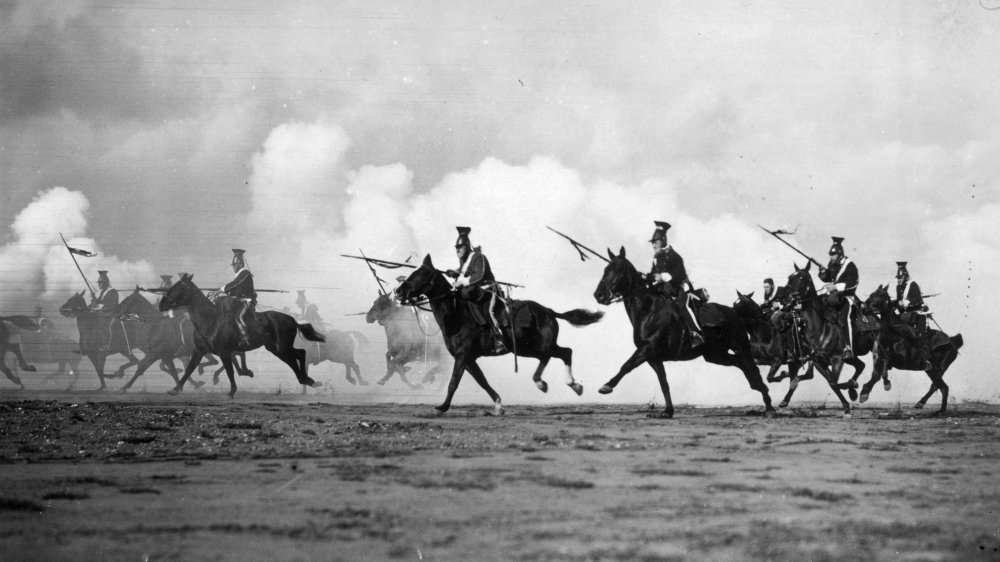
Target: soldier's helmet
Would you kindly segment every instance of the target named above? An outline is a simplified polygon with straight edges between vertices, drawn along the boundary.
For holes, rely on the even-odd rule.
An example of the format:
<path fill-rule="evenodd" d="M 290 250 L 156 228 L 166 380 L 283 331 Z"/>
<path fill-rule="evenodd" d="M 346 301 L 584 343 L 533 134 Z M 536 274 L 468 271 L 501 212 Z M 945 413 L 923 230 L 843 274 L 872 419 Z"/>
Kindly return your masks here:
<path fill-rule="evenodd" d="M 408 276 L 402 275 L 401 275 L 397 277 L 396 280 L 398 283 L 402 283 L 406 281 L 407 277 Z"/>
<path fill-rule="evenodd" d="M 245 266 L 245 257 L 244 259 L 245 250 L 241 249 L 232 249 L 233 255 L 232 261 L 232 265 L 236 265 Z"/>
<path fill-rule="evenodd" d="M 842 244 L 845 238 L 833 236 L 832 238 L 833 242 L 829 250 L 829 256 L 844 256 L 844 250 Z"/>
<path fill-rule="evenodd" d="M 471 243 L 469 237 L 471 231 L 471 227 L 458 226 L 456 228 L 458 232 L 458 237 L 455 244 L 455 248 L 465 247 L 471 249 Z"/>
<path fill-rule="evenodd" d="M 663 221 L 654 221 L 655 227 L 654 233 L 649 241 L 650 243 L 654 242 L 658 240 L 666 244 L 667 240 L 667 230 L 672 226 L 668 223 Z"/>
<path fill-rule="evenodd" d="M 907 261 L 897 261 L 897 268 L 896 279 L 900 281 L 904 281 L 909 279 L 909 274 L 907 268 Z"/>
<path fill-rule="evenodd" d="M 110 285 L 110 280 L 108 276 L 108 270 L 99 270 L 98 273 L 98 285 Z"/>
<path fill-rule="evenodd" d="M 160 288 L 165 289 L 169 289 L 172 285 L 172 279 L 173 275 L 168 274 L 160 275 L 162 282 L 161 280 Z"/>

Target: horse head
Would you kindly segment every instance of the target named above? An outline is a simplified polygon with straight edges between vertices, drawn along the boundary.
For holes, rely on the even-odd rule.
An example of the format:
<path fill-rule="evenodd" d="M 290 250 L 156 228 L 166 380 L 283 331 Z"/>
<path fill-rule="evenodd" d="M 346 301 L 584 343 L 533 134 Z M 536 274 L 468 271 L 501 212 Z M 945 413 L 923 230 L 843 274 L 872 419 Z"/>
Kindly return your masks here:
<path fill-rule="evenodd" d="M 750 319 L 756 319 L 762 317 L 762 311 L 760 305 L 752 299 L 753 291 L 748 294 L 742 294 L 737 290 L 738 299 L 733 304 L 733 309 L 740 317 Z"/>
<path fill-rule="evenodd" d="M 122 300 L 119 304 L 119 313 L 123 316 L 135 316 L 142 317 L 151 315 L 155 310 L 152 304 L 144 297 L 140 293 L 140 288 L 137 286 L 134 291 Z"/>
<path fill-rule="evenodd" d="M 601 279 L 594 293 L 595 300 L 600 304 L 607 305 L 617 298 L 631 294 L 636 290 L 640 274 L 626 257 L 626 250 L 622 246 L 618 255 L 614 254 L 609 248 L 607 252 L 610 259 L 608 264 L 605 268 Z"/>
<path fill-rule="evenodd" d="M 159 301 L 158 308 L 160 312 L 164 312 L 191 305 L 190 296 L 193 290 L 200 294 L 200 291 L 193 283 L 191 274 L 183 273 L 179 281 L 171 286 Z"/>
<path fill-rule="evenodd" d="M 435 297 L 435 286 L 441 278 L 441 274 L 437 271 L 432 262 L 429 253 L 425 258 L 422 263 L 395 291 L 399 301 L 404 304 L 410 304 L 422 298 L 431 298 Z"/>
<path fill-rule="evenodd" d="M 386 315 L 394 306 L 392 296 L 387 293 L 382 293 L 375 300 L 372 306 L 365 317 L 367 323 L 373 323 L 377 321 L 381 324 Z"/>
<path fill-rule="evenodd" d="M 799 268 L 797 264 L 793 264 L 794 268 L 794 272 L 790 274 L 786 286 L 788 299 L 808 299 L 816 296 L 816 289 L 810 273 L 811 261 L 803 268 Z"/>
<path fill-rule="evenodd" d="M 72 317 L 77 315 L 78 313 L 86 311 L 88 307 L 84 295 L 85 291 L 81 291 L 80 293 L 74 293 L 59 309 L 60 314 L 66 317 Z"/>
<path fill-rule="evenodd" d="M 864 303 L 864 308 L 880 314 L 888 310 L 891 300 L 887 287 L 880 284 L 878 288 L 870 294 Z"/>

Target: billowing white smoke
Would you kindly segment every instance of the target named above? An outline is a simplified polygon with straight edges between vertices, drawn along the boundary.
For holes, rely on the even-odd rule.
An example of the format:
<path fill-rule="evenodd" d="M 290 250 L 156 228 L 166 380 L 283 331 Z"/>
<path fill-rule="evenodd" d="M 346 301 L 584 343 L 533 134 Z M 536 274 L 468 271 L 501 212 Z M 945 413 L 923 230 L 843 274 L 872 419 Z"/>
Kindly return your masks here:
<path fill-rule="evenodd" d="M 4 314 L 32 314 L 35 306 L 41 306 L 49 313 L 65 301 L 73 291 L 84 290 L 86 286 L 60 238 L 61 232 L 70 246 L 97 253 L 97 257 L 77 257 L 81 270 L 96 290 L 97 270 L 108 270 L 112 285 L 121 291 L 155 278 L 152 266 L 144 261 L 132 263 L 111 256 L 103 255 L 97 242 L 86 236 L 89 202 L 82 193 L 62 187 L 56 187 L 41 193 L 17 215 L 11 227 L 10 241 L 0 251 L 0 310 Z"/>

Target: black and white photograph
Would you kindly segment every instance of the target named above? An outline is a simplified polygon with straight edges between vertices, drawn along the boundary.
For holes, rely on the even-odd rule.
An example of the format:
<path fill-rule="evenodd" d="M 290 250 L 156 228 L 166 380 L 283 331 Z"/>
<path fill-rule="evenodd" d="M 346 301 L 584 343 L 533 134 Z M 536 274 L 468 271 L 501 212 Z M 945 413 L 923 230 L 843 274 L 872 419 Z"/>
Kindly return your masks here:
<path fill-rule="evenodd" d="M 653 1 L 0 0 L 0 560 L 33 560 L 866 561 L 1000 560 L 1000 377 L 997 373 L 1000 315 L 1000 0 L 806 2 L 775 0 L 703 2 Z"/>

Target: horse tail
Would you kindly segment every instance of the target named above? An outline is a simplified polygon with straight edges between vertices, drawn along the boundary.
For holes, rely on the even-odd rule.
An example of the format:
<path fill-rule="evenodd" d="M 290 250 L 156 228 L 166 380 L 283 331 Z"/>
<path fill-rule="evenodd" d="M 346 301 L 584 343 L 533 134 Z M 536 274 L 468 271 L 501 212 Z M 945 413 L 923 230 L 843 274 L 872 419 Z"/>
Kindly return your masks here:
<path fill-rule="evenodd" d="M 325 342 L 327 338 L 322 334 L 317 332 L 311 324 L 297 324 L 298 330 L 305 339 L 309 341 L 321 342 Z"/>
<path fill-rule="evenodd" d="M 0 317 L 0 321 L 4 321 L 11 322 L 19 328 L 33 331 L 37 331 L 40 329 L 37 323 L 29 317 L 22 315 L 14 315 L 12 316 L 6 316 Z"/>
<path fill-rule="evenodd" d="M 563 313 L 557 313 L 553 311 L 556 318 L 565 320 L 574 326 L 583 326 L 595 323 L 603 317 L 604 311 L 598 311 L 594 312 L 583 309 L 574 309 Z"/>
<path fill-rule="evenodd" d="M 370 342 L 369 341 L 366 336 L 362 333 L 358 331 L 349 331 L 346 333 L 356 339 L 358 343 L 362 343 L 366 344 Z"/>

